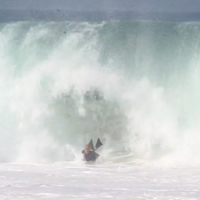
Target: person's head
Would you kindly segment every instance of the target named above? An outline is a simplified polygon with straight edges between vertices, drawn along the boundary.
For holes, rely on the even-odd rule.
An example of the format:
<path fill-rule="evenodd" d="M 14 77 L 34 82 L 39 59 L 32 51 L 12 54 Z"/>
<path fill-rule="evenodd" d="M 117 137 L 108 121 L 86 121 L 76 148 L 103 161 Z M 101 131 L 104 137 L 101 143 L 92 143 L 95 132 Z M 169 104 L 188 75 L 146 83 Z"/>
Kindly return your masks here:
<path fill-rule="evenodd" d="M 86 154 L 90 152 L 90 149 L 88 145 L 86 145 L 85 148 L 85 152 Z"/>

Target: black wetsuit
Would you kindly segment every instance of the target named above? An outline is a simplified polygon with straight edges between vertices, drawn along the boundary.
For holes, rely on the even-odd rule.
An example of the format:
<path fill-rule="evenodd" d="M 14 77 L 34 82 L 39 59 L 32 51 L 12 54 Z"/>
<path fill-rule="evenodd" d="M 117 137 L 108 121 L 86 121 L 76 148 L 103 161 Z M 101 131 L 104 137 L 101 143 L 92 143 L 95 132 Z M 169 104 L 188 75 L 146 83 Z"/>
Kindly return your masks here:
<path fill-rule="evenodd" d="M 84 151 L 82 152 L 84 155 L 84 157 L 87 162 L 92 161 L 96 161 L 97 157 L 98 159 L 98 154 L 93 151 L 91 151 L 87 154 L 84 153 Z"/>

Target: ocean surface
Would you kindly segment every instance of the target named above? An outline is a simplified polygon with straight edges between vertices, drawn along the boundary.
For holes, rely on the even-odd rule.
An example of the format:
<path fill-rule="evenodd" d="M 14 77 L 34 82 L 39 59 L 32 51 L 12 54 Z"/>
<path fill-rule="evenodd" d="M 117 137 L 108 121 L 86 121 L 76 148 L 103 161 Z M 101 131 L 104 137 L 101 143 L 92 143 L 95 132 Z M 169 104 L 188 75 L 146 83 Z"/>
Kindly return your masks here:
<path fill-rule="evenodd" d="M 199 14 L 182 15 L 178 14 L 168 15 L 128 13 L 89 13 L 54 11 L 56 12 L 0 10 L 0 164 L 0 196 L 2 200 L 20 199 L 24 200 L 31 199 L 116 199 L 175 199 L 192 200 L 200 198 L 200 158 L 198 154 L 200 147 L 200 97 L 199 93 L 200 79 L 200 29 Z M 91 138 L 95 141 L 99 137 L 104 144 L 97 152 L 101 155 L 96 164 L 87 166 L 82 160 L 81 151 Z"/>

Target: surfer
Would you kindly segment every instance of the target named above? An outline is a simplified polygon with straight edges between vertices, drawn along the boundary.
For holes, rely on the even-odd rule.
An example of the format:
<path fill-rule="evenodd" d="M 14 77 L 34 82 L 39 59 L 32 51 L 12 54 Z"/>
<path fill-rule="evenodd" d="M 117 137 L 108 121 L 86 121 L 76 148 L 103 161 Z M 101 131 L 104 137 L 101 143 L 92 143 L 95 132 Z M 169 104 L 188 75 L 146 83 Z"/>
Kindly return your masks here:
<path fill-rule="evenodd" d="M 99 156 L 100 155 L 95 152 L 95 150 L 101 146 L 103 145 L 100 140 L 101 139 L 98 139 L 96 145 L 94 149 L 92 138 L 89 144 L 85 146 L 85 148 L 82 152 L 84 155 L 84 160 L 88 162 L 95 162 L 96 160 Z"/>

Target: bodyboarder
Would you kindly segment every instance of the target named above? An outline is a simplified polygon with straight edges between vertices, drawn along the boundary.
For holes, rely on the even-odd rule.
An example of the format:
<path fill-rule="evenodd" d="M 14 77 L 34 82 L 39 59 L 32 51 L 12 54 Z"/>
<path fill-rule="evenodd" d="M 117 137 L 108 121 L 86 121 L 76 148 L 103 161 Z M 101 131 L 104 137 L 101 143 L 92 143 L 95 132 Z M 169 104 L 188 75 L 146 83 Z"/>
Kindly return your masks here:
<path fill-rule="evenodd" d="M 85 148 L 82 152 L 84 155 L 84 160 L 87 162 L 95 162 L 96 160 L 99 156 L 100 155 L 95 152 L 99 147 L 103 145 L 100 140 L 101 139 L 98 139 L 96 145 L 94 149 L 92 138 L 89 144 L 85 146 Z"/>

